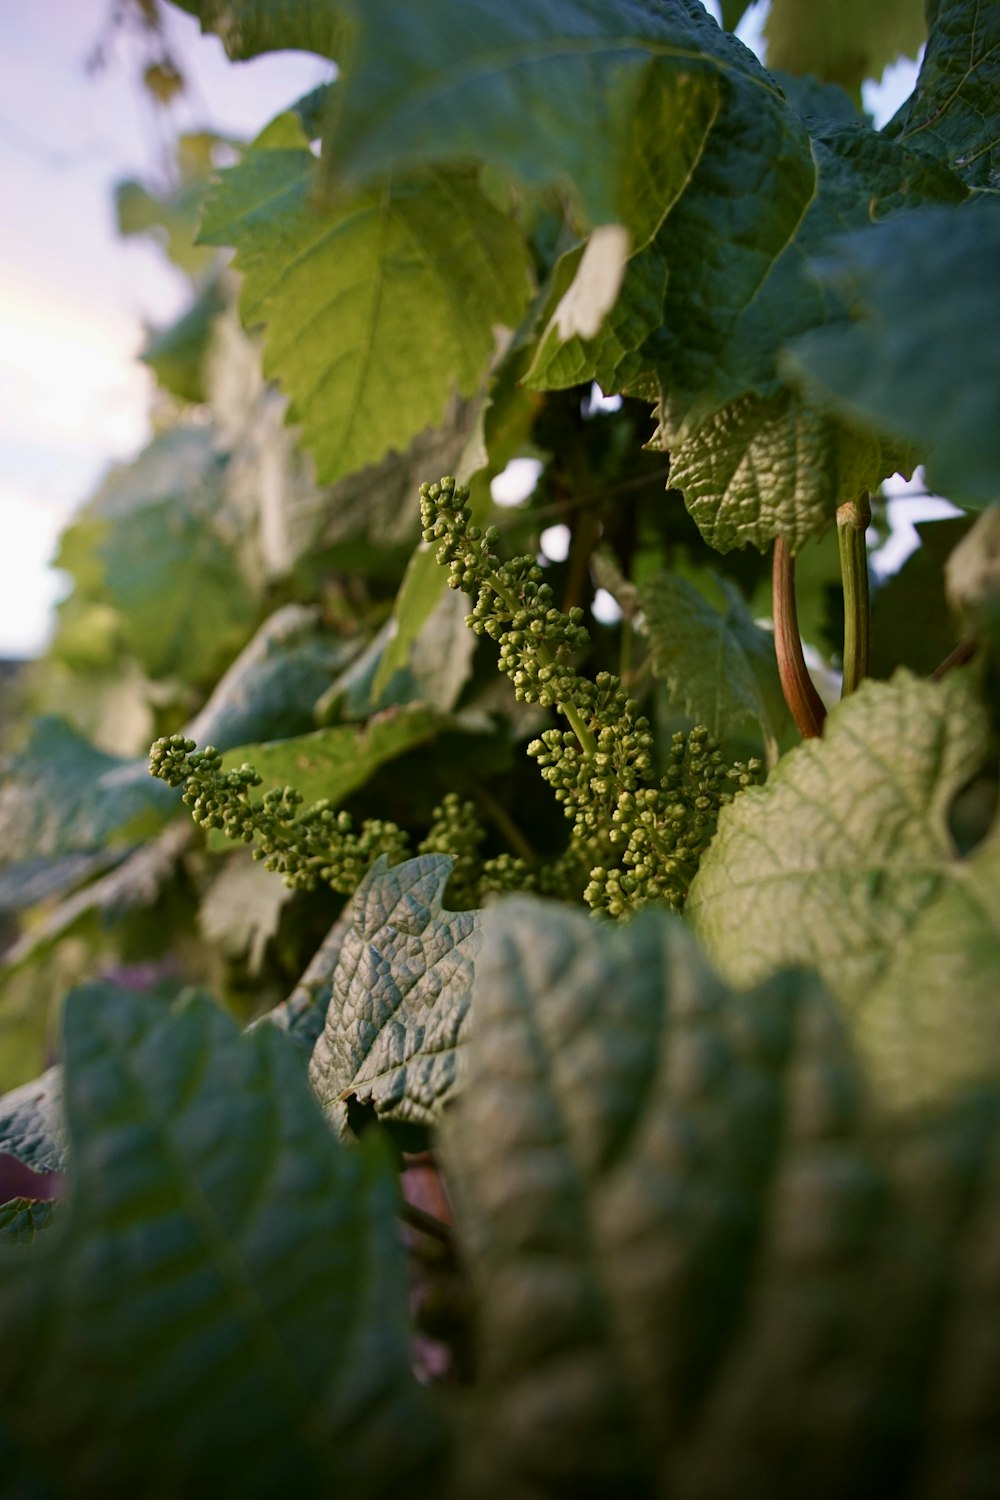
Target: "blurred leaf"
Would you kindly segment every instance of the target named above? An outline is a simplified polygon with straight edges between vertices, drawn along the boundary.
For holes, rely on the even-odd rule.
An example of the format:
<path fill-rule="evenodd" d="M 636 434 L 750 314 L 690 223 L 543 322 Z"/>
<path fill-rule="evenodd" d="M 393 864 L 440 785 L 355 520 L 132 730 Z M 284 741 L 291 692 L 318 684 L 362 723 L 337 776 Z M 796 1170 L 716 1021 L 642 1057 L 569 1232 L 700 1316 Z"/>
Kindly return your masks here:
<path fill-rule="evenodd" d="M 757 0 L 721 0 L 720 7 L 723 26 L 730 31 L 735 31 L 739 25 L 743 17 Z"/>
<path fill-rule="evenodd" d="M 597 924 L 563 907 L 518 897 L 488 912 L 465 1048 L 462 1089 L 442 1125 L 442 1153 L 472 1284 L 478 1358 L 466 1492 L 491 1499 L 504 1495 L 729 1497 L 734 1495 L 842 1497 L 916 1493 L 909 1483 L 916 1459 L 934 1451 L 933 1463 L 990 1463 L 989 1415 L 997 1411 L 992 1369 L 969 1311 L 941 1297 L 941 1286 L 962 1284 L 967 1252 L 981 1265 L 976 1296 L 997 1282 L 979 1255 L 979 1235 L 996 1220 L 997 1093 L 990 1105 L 885 1133 L 872 1118 L 862 1076 L 832 1007 L 813 975 L 787 973 L 746 994 L 734 994 L 711 972 L 683 924 L 664 913 L 643 912 L 629 925 Z M 960 1409 L 928 1397 L 930 1384 L 940 1396 L 943 1348 L 970 1379 Z"/>
<path fill-rule="evenodd" d="M 11 1200 L 0 1206 L 0 1246 L 15 1245 L 29 1245 L 52 1223 L 55 1206 L 49 1199 L 30 1199 L 21 1197 Z"/>
<path fill-rule="evenodd" d="M 772 0 L 764 30 L 768 67 L 799 75 L 812 73 L 820 82 L 838 84 L 859 102 L 862 81 L 880 78 L 886 66 L 901 56 L 915 57 L 926 38 L 923 0 L 882 0 L 877 6 L 862 0 Z"/>
<path fill-rule="evenodd" d="M 994 4 L 982 4 L 980 0 L 927 0 L 929 36 L 915 91 L 886 128 L 888 133 L 926 153 L 933 153 L 954 169 L 972 188 L 995 189 L 1000 162 L 1000 12 Z"/>
<path fill-rule="evenodd" d="M 332 60 L 339 60 L 349 32 L 346 15 L 348 7 L 332 0 L 247 0 L 173 0 L 178 6 L 198 19 L 203 33 L 218 34 L 229 58 L 241 62 L 271 51 L 298 50 L 317 53 Z"/>
<path fill-rule="evenodd" d="M 748 790 L 720 814 L 718 831 L 692 883 L 685 914 L 711 957 L 735 983 L 749 983 L 790 963 L 814 966 L 843 1005 L 883 1105 L 904 1108 L 940 1099 L 1000 1068 L 1000 1021 L 996 975 L 1000 968 L 1000 843 L 996 831 L 967 860 L 958 857 L 947 819 L 955 797 L 984 766 L 990 750 L 988 724 L 968 673 L 954 672 L 939 683 L 923 682 L 901 669 L 888 684 L 870 681 L 830 713 L 822 739 L 808 741 L 783 758 L 764 787 Z"/>
<path fill-rule="evenodd" d="M 172 324 L 151 334 L 139 356 L 153 371 L 160 387 L 187 402 L 201 403 L 207 400 L 204 366 L 211 333 L 216 319 L 226 306 L 226 301 L 216 281 L 209 283 L 199 292 L 191 306 Z"/>
<path fill-rule="evenodd" d="M 175 266 L 193 280 L 197 280 L 212 263 L 215 253 L 195 243 L 198 220 L 205 189 L 205 181 L 186 182 L 176 189 L 160 194 L 153 193 L 143 184 L 134 180 L 123 180 L 115 186 L 115 199 L 119 233 L 125 238 L 149 234 L 163 249 Z"/>
<path fill-rule="evenodd" d="M 352 926 L 351 906 L 349 902 L 312 957 L 305 971 L 289 996 L 252 1025 L 273 1025 L 287 1034 L 307 1062 L 323 1030 L 327 1011 L 333 990 L 333 978 L 339 963 L 344 942 Z"/>
<path fill-rule="evenodd" d="M 866 119 L 849 93 L 838 84 L 821 82 L 811 76 L 800 76 L 777 69 L 771 69 L 787 100 L 799 115 L 807 120 L 812 119 L 838 122 L 844 124 L 866 123 Z"/>
<path fill-rule="evenodd" d="M 243 1037 L 210 1000 L 196 999 L 180 1013 L 110 986 L 91 986 L 72 995 L 65 1012 L 66 1115 L 71 1144 L 73 1197 L 31 1259 L 8 1252 L 0 1268 L 2 1322 L 20 1354 L 0 1375 L 5 1423 L 72 1495 L 141 1493 L 152 1500 L 202 1491 L 249 1500 L 289 1487 L 303 1495 L 341 1488 L 372 1497 L 416 1481 L 438 1443 L 436 1420 L 409 1373 L 402 1257 L 396 1226 L 393 1173 L 377 1141 L 348 1152 L 338 1147 L 311 1097 L 292 1046 L 270 1026 Z"/>
<path fill-rule="evenodd" d="M 1000 205 L 986 199 L 955 210 L 924 211 L 871 227 L 837 242 L 828 257 L 813 266 L 818 287 L 847 305 L 851 319 L 813 330 L 794 342 L 787 362 L 790 372 L 852 419 L 894 432 L 925 454 L 928 487 L 962 504 L 983 505 L 1000 495 L 1000 407 L 996 391 L 993 348 L 1000 335 L 1000 298 L 995 271 L 1000 251 Z"/>
<path fill-rule="evenodd" d="M 389 868 L 383 856 L 365 878 L 352 900 L 352 927 L 343 941 L 324 1028 L 310 1063 L 310 1081 L 327 1115 L 341 1130 L 347 1125 L 347 1098 L 372 1105 L 381 1119 L 423 1124 L 433 1124 L 453 1091 L 457 1076 L 457 1048 L 472 994 L 474 960 L 479 944 L 479 912 L 447 912 L 441 903 L 455 860 L 443 855 L 424 855 Z"/>
<path fill-rule="evenodd" d="M 939 666 L 958 642 L 959 632 L 957 622 L 948 609 L 945 596 L 945 563 L 970 526 L 970 519 L 959 518 L 917 523 L 920 545 L 906 560 L 900 570 L 879 584 L 873 595 L 871 610 L 871 675 L 888 678 L 897 666 L 904 666 L 921 675 L 929 675 Z"/>
<path fill-rule="evenodd" d="M 778 675 L 773 634 L 757 625 L 734 584 L 719 578 L 717 588 L 721 610 L 714 608 L 692 584 L 676 574 L 660 572 L 640 589 L 640 601 L 647 620 L 654 673 L 666 681 L 672 702 L 691 719 L 706 726 L 717 740 L 744 731 L 748 717 L 759 724 L 763 739 L 776 758 L 779 741 L 786 735 L 790 720 Z"/>
<path fill-rule="evenodd" d="M 106 846 L 126 843 L 155 831 L 178 805 L 175 793 L 149 777 L 143 762 L 108 755 L 95 749 L 58 718 L 48 717 L 35 721 L 27 745 L 8 761 L 0 791 L 0 839 L 5 865 L 21 859 L 36 860 L 39 856 L 102 851 Z"/>
<path fill-rule="evenodd" d="M 245 957 L 250 975 L 259 973 L 268 942 L 277 932 L 282 910 L 292 895 L 282 880 L 252 859 L 248 851 L 239 851 L 230 857 L 213 881 L 201 903 L 198 920 L 201 931 L 208 940 L 218 943 L 230 956 Z"/>
<path fill-rule="evenodd" d="M 482 196 L 474 174 L 464 169 L 400 177 L 335 206 L 318 207 L 314 197 L 315 162 L 294 115 L 273 121 L 237 167 L 225 173 L 211 196 L 202 227 L 203 242 L 236 245 L 235 265 L 246 276 L 239 306 L 246 323 L 266 323 L 264 373 L 279 378 L 291 397 L 290 420 L 302 422 L 305 443 L 315 455 L 320 482 L 329 483 L 381 458 L 390 447 L 402 451 L 416 434 L 441 422 L 450 396 L 471 396 L 484 378 L 493 350 L 496 324 L 517 324 L 529 292 L 527 253 L 515 223 Z"/>

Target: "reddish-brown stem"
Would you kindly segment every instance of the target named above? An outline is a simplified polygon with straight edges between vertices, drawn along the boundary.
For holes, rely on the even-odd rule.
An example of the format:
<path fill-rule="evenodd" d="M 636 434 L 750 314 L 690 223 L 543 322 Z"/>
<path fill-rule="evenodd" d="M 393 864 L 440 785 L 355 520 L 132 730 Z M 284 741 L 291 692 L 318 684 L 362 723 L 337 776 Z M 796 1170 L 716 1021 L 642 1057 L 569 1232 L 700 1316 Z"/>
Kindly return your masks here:
<path fill-rule="evenodd" d="M 819 737 L 827 712 L 810 677 L 805 663 L 798 626 L 795 593 L 794 558 L 782 537 L 775 542 L 773 565 L 773 604 L 777 661 L 783 693 L 796 724 L 804 738 Z"/>

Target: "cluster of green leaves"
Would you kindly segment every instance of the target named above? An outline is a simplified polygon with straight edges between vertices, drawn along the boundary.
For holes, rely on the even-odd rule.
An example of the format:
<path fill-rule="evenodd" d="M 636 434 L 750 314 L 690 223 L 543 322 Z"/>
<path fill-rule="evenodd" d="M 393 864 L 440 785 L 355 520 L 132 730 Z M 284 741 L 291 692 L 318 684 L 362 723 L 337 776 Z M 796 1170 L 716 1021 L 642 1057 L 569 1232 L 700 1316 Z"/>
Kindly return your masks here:
<path fill-rule="evenodd" d="M 17 1355 L 0 1372 L 0 1468 L 17 1496 L 329 1493 L 558 1497 L 986 1497 L 997 1472 L 1000 867 L 997 815 L 1000 648 L 997 510 L 971 515 L 1000 496 L 996 372 L 1000 13 L 973 0 L 930 0 L 917 89 L 885 131 L 860 112 L 860 83 L 924 39 L 918 5 L 772 4 L 769 72 L 694 0 L 365 0 L 181 0 L 237 61 L 292 46 L 336 62 L 336 79 L 277 118 L 220 173 L 213 136 L 184 137 L 170 190 L 125 183 L 117 196 L 122 233 L 152 233 L 192 283 L 189 310 L 144 351 L 157 382 L 154 441 L 89 501 L 59 544 L 72 587 L 6 736 L 0 839 L 0 1148 L 40 1175 L 0 1207 L 0 1320 Z M 831 710 L 821 736 L 800 744 L 779 680 L 765 558 L 776 538 L 796 557 L 800 631 L 827 668 L 839 665 L 844 621 L 833 517 L 880 481 L 914 462 L 968 515 L 922 527 L 922 548 L 872 602 L 873 678 Z M 505 509 L 494 481 L 519 457 L 539 470 L 532 495 Z"/>

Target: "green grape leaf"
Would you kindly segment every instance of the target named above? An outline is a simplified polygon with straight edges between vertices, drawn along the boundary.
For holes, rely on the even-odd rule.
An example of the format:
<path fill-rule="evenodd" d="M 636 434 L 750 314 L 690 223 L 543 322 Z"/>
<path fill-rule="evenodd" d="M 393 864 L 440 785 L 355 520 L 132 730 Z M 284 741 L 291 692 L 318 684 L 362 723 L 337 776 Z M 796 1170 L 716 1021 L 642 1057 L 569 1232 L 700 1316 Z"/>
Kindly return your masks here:
<path fill-rule="evenodd" d="M 245 274 L 239 308 L 246 323 L 266 323 L 264 372 L 280 381 L 290 397 L 289 419 L 301 423 L 305 442 L 315 457 L 320 481 L 327 484 L 406 446 L 416 434 L 441 422 L 450 398 L 473 395 L 487 373 L 497 325 L 516 326 L 529 296 L 527 251 L 516 224 L 489 201 L 468 169 L 431 170 L 390 179 L 328 208 L 315 203 L 315 161 L 294 115 L 275 120 L 237 166 L 224 174 L 208 203 L 200 237 L 207 243 L 236 245 L 235 266 Z"/>
<path fill-rule="evenodd" d="M 348 6 L 332 0 L 257 0 L 173 0 L 179 7 L 198 19 L 203 34 L 215 33 L 221 40 L 228 57 L 235 61 L 246 61 L 268 52 L 291 50 L 313 52 L 334 61 L 340 60 L 349 35 Z"/>
<path fill-rule="evenodd" d="M 66 1003 L 64 1039 L 72 1195 L 57 1224 L 30 1257 L 10 1252 L 0 1260 L 0 1318 L 19 1355 L 0 1372 L 4 1420 L 17 1442 L 73 1495 L 141 1493 L 152 1500 L 203 1491 L 250 1500 L 289 1488 L 301 1494 L 347 1492 L 378 1496 L 419 1482 L 438 1441 L 437 1421 L 408 1370 L 404 1262 L 396 1225 L 394 1171 L 378 1140 L 347 1152 L 333 1138 L 309 1092 L 295 1048 L 271 1026 L 245 1036 L 204 996 L 172 1014 L 159 1003 L 103 984 L 76 991 Z"/>
<path fill-rule="evenodd" d="M 151 235 L 165 250 L 172 263 L 195 283 L 211 265 L 213 252 L 195 243 L 196 228 L 205 188 L 205 180 L 184 182 L 177 188 L 158 195 L 142 183 L 130 179 L 121 181 L 115 186 L 115 203 L 119 233 L 125 238 L 140 235 Z M 208 173 L 212 167 L 206 163 Z"/>
<path fill-rule="evenodd" d="M 797 0 L 772 0 L 764 30 L 769 68 L 796 74 L 811 74 L 821 82 L 837 84 L 859 101 L 862 81 L 880 78 L 886 66 L 901 56 L 915 57 L 926 37 L 923 0 L 884 0 L 874 7 L 863 0 L 815 0 L 806 8 Z"/>
<path fill-rule="evenodd" d="M 63 1121 L 62 1086 L 62 1068 L 57 1066 L 50 1068 L 38 1078 L 0 1096 L 0 1151 L 14 1156 L 35 1172 L 46 1173 L 60 1170 L 64 1163 L 66 1142 Z"/>
<path fill-rule="evenodd" d="M 301 792 L 306 803 L 326 798 L 335 807 L 368 781 L 379 767 L 433 738 L 454 722 L 429 705 L 416 703 L 391 707 L 373 716 L 365 725 L 339 725 L 262 744 L 250 743 L 229 751 L 223 760 L 225 770 L 246 762 L 253 764 L 261 776 L 264 787 L 291 785 Z"/>
<path fill-rule="evenodd" d="M 12 1244 L 29 1245 L 53 1222 L 55 1206 L 51 1200 L 19 1197 L 0 1205 L 0 1248 Z"/>
<path fill-rule="evenodd" d="M 940 1299 L 941 1275 L 960 1275 L 962 1249 L 975 1250 L 982 1226 L 996 1223 L 995 1164 L 1000 1099 L 896 1135 L 869 1114 L 864 1082 L 834 1009 L 814 977 L 797 970 L 736 995 L 708 968 L 691 934 L 669 914 L 643 912 L 629 925 L 597 924 L 566 908 L 518 897 L 487 913 L 465 1048 L 463 1088 L 442 1124 L 442 1154 L 473 1291 L 478 1343 L 475 1443 L 466 1489 L 475 1495 L 726 1496 L 743 1493 L 752 1473 L 755 1493 L 784 1497 L 909 1492 L 888 1476 L 906 1473 L 929 1440 L 951 1458 L 969 1442 L 966 1412 L 997 1410 L 991 1363 L 972 1358 L 980 1336 L 966 1313 Z M 928 1384 L 946 1337 L 976 1390 L 961 1410 L 925 1406 Z M 986 1256 L 978 1282 L 979 1298 L 995 1295 L 996 1269 Z M 989 1451 L 986 1417 L 976 1427 L 979 1459 Z"/>
<path fill-rule="evenodd" d="M 696 587 L 679 575 L 661 572 L 648 579 L 638 593 L 647 624 L 653 671 L 666 682 L 672 702 L 690 718 L 705 725 L 717 739 L 745 731 L 747 718 L 755 720 L 774 759 L 779 742 L 788 731 L 789 717 L 778 675 L 773 634 L 756 624 L 736 586 L 724 578 L 716 581 L 720 608 L 714 608 Z"/>
<path fill-rule="evenodd" d="M 735 31 L 746 13 L 757 0 L 721 0 L 720 7 L 723 26 L 729 31 Z"/>
<path fill-rule="evenodd" d="M 637 249 L 657 229 L 684 168 L 673 148 L 673 127 L 691 103 L 678 144 L 680 156 L 688 157 L 689 136 L 704 101 L 728 88 L 759 113 L 781 112 L 773 86 L 750 52 L 731 41 L 698 6 L 664 6 L 638 0 L 614 8 L 587 0 L 561 4 L 497 4 L 492 0 L 430 0 L 416 13 L 403 13 L 389 0 L 369 0 L 359 18 L 359 37 L 344 80 L 343 98 L 333 125 L 330 163 L 343 181 L 368 181 L 388 169 L 419 162 L 482 159 L 496 164 L 528 186 L 552 183 L 573 188 L 591 225 L 623 224 Z M 782 165 L 772 164 L 776 181 Z"/>
<path fill-rule="evenodd" d="M 936 155 L 954 169 L 971 187 L 995 190 L 1000 161 L 1000 12 L 995 5 L 978 0 L 928 0 L 929 39 L 914 92 L 887 127 L 887 132 L 929 154 Z"/>
<path fill-rule="evenodd" d="M 807 389 L 854 420 L 893 432 L 917 446 L 925 458 L 930 487 L 968 506 L 988 503 L 1000 493 L 1000 414 L 995 389 L 992 351 L 1000 335 L 1000 299 L 995 272 L 1000 250 L 1000 205 L 986 198 L 955 211 L 941 209 L 903 216 L 842 239 L 814 267 L 817 286 L 847 304 L 851 317 L 811 331 L 793 342 L 786 367 Z"/>
<path fill-rule="evenodd" d="M 79 851 L 93 852 L 132 841 L 156 831 L 177 805 L 177 797 L 168 787 L 150 782 L 143 761 L 109 755 L 92 746 L 61 720 L 50 716 L 35 721 L 26 745 L 7 761 L 0 791 L 0 839 L 5 863 Z"/>
<path fill-rule="evenodd" d="M 472 993 L 474 963 L 480 936 L 480 912 L 446 912 L 442 901 L 454 861 L 447 855 L 423 855 L 390 868 L 382 856 L 352 898 L 352 927 L 343 942 L 324 1028 L 310 1063 L 310 1079 L 325 1112 L 341 1130 L 346 1126 L 348 1098 L 372 1105 L 382 1119 L 420 1124 L 433 1124 L 453 1093 L 458 1075 L 458 1048 Z"/>
<path fill-rule="evenodd" d="M 967 673 L 953 673 L 939 683 L 923 682 L 901 669 L 888 684 L 869 682 L 829 714 L 822 739 L 807 742 L 784 757 L 763 788 L 748 790 L 720 814 L 718 831 L 691 886 L 685 914 L 711 957 L 734 982 L 749 983 L 791 962 L 815 966 L 842 1005 L 884 1102 L 902 1107 L 943 1096 L 990 1073 L 1000 1062 L 996 977 L 1000 963 L 1000 885 L 996 831 L 966 859 L 959 858 L 947 820 L 954 798 L 982 767 L 989 753 L 988 723 Z"/>

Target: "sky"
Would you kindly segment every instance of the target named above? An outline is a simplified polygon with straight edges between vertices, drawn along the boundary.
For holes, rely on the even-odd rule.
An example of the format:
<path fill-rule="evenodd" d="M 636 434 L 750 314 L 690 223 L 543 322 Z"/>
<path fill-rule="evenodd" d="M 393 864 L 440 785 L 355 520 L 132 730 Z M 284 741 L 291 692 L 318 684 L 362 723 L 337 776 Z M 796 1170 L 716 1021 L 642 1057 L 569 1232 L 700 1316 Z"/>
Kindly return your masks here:
<path fill-rule="evenodd" d="M 0 656 L 31 657 L 43 648 L 50 629 L 52 604 L 65 590 L 65 578 L 48 566 L 60 531 L 77 505 L 86 499 L 111 461 L 131 458 L 147 440 L 151 376 L 136 359 L 150 325 L 166 325 L 185 306 L 190 288 L 150 242 L 117 238 L 112 193 L 116 180 L 132 176 L 149 181 L 161 176 L 169 142 L 179 130 L 208 127 L 224 134 L 250 138 L 285 105 L 329 76 L 329 64 L 303 53 L 281 53 L 234 66 L 215 37 L 202 37 L 194 19 L 166 5 L 169 45 L 191 87 L 168 112 L 158 111 L 138 82 L 141 52 L 134 38 L 119 34 L 101 72 L 89 73 L 85 63 L 106 32 L 113 0 L 7 0 L 0 23 L 0 519 Z M 888 69 L 881 88 L 869 88 L 864 101 L 882 122 L 912 89 L 913 64 Z M 752 6 L 738 34 L 759 52 L 766 3 Z"/>

